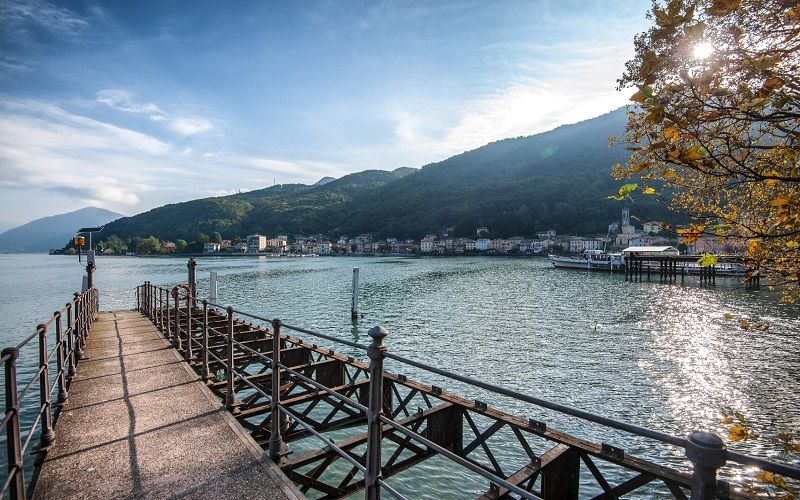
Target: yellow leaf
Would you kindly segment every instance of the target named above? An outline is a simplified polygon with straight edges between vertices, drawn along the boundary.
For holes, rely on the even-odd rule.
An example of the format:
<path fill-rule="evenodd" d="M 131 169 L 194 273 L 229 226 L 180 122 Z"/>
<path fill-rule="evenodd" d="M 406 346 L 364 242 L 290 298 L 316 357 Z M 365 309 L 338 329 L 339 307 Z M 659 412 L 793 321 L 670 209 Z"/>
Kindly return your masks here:
<path fill-rule="evenodd" d="M 734 315 L 730 313 L 725 313 L 724 315 L 725 319 L 733 319 Z"/>
<path fill-rule="evenodd" d="M 772 205 L 776 207 L 782 207 L 790 204 L 791 200 L 786 196 L 781 196 L 772 201 Z"/>
<path fill-rule="evenodd" d="M 667 126 L 662 132 L 662 136 L 666 139 L 673 143 L 679 139 L 680 131 L 677 127 L 673 126 Z"/>
<path fill-rule="evenodd" d="M 717 256 L 711 254 L 705 253 L 707 254 L 702 254 L 698 260 L 698 264 L 702 267 L 707 267 L 714 266 L 718 260 Z"/>
<path fill-rule="evenodd" d="M 640 90 L 633 94 L 630 98 L 630 100 L 635 102 L 639 102 L 639 103 L 643 102 L 646 98 L 645 94 Z"/>
<path fill-rule="evenodd" d="M 746 319 L 742 319 L 740 322 L 740 326 L 742 330 L 749 330 L 750 326 L 749 322 Z"/>
<path fill-rule="evenodd" d="M 693 161 L 701 159 L 705 157 L 706 153 L 702 147 L 695 145 L 691 146 L 685 151 L 684 156 L 686 160 Z"/>
<path fill-rule="evenodd" d="M 741 441 L 747 439 L 748 435 L 747 429 L 744 425 L 738 424 L 734 424 L 729 430 L 728 438 L 732 441 Z"/>
<path fill-rule="evenodd" d="M 759 482 L 767 484 L 772 484 L 773 480 L 773 473 L 766 471 L 758 471 L 755 475 L 755 479 Z"/>
<path fill-rule="evenodd" d="M 653 195 L 656 194 L 656 190 L 654 188 L 650 187 L 646 187 L 642 190 L 643 194 L 649 195 Z"/>

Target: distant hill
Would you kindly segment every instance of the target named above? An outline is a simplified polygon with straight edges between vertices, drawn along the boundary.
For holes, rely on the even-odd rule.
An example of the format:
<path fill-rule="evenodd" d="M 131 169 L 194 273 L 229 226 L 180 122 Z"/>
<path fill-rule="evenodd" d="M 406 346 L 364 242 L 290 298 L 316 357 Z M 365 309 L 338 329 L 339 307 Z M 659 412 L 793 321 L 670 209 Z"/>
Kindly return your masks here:
<path fill-rule="evenodd" d="M 0 234 L 0 252 L 6 253 L 13 252 L 45 252 L 51 249 L 63 247 L 64 243 L 74 236 L 78 228 L 102 225 L 119 218 L 124 215 L 104 209 L 95 207 L 87 207 L 72 212 L 41 218 L 12 229 Z"/>
<path fill-rule="evenodd" d="M 321 186 L 333 181 L 336 180 L 334 177 L 327 176 L 320 179 L 320 180 L 313 184 L 313 186 Z"/>
<path fill-rule="evenodd" d="M 227 196 L 201 199 L 163 206 L 135 216 L 122 218 L 106 226 L 100 237 L 104 238 L 113 234 L 125 238 L 155 236 L 164 240 L 183 239 L 191 242 L 199 232 L 208 235 L 216 231 L 225 238 L 242 237 L 255 233 L 272 234 L 319 233 L 327 230 L 332 222 L 328 214 L 321 216 L 325 208 L 347 207 L 360 196 L 417 171 L 410 168 L 401 168 L 393 171 L 369 170 L 348 175 L 322 185 L 285 184 Z"/>
<path fill-rule="evenodd" d="M 605 233 L 609 223 L 619 219 L 622 203 L 607 200 L 607 196 L 616 192 L 620 183 L 611 177 L 611 165 L 628 159 L 623 147 L 609 148 L 609 137 L 623 135 L 626 118 L 624 110 L 620 109 L 599 117 L 531 136 L 501 140 L 418 169 L 402 168 L 393 171 L 369 170 L 311 186 L 299 184 L 283 185 L 222 197 L 204 199 L 164 206 L 136 216 L 120 219 L 108 225 L 102 237 L 114 234 L 124 238 L 156 236 L 162 239 L 194 239 L 198 232 L 208 235 L 217 230 L 224 238 L 241 237 L 257 232 L 264 234 L 327 234 L 331 237 L 364 233 L 402 238 L 416 238 L 454 226 L 457 236 L 474 235 L 475 227 L 488 226 L 493 236 L 531 235 L 536 231 L 554 229 L 563 234 Z M 667 214 L 661 205 L 648 199 L 633 210 L 648 218 L 665 218 Z"/>

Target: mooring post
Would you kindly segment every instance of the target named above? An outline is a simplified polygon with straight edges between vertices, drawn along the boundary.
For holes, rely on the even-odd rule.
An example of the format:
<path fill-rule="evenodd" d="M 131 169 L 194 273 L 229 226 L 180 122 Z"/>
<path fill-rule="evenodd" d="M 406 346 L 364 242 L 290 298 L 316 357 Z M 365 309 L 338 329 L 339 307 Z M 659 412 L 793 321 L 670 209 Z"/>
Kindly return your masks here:
<path fill-rule="evenodd" d="M 203 301 L 203 317 L 201 354 L 202 366 L 202 377 L 204 381 L 209 381 L 208 350 L 208 308 L 209 300 L 205 299 Z"/>
<path fill-rule="evenodd" d="M 281 334 L 280 336 L 281 322 L 278 318 L 272 320 L 272 337 L 271 383 L 271 430 L 269 444 L 269 455 L 272 460 L 278 461 L 285 451 L 286 447 L 282 439 L 280 399 L 281 376 L 279 367 L 281 352 Z"/>
<path fill-rule="evenodd" d="M 192 306 L 191 304 L 193 299 L 187 296 L 186 312 L 187 316 L 186 331 L 186 344 L 184 354 L 185 359 L 187 362 L 191 362 L 193 356 L 192 354 L 193 350 L 192 341 Z"/>
<path fill-rule="evenodd" d="M 73 329 L 74 331 L 74 341 L 75 343 L 77 360 L 84 359 L 85 355 L 84 350 L 84 346 L 82 336 L 81 302 L 80 296 L 76 291 L 74 294 L 74 311 L 75 321 Z"/>
<path fill-rule="evenodd" d="M 721 438 L 711 433 L 697 431 L 688 435 L 686 450 L 686 455 L 694 465 L 691 480 L 691 500 L 712 500 L 717 498 L 717 470 L 726 463 L 727 452 L 726 447 Z"/>
<path fill-rule="evenodd" d="M 58 311 L 54 313 L 54 318 L 56 329 L 57 355 L 57 371 L 59 393 L 58 400 L 58 405 L 63 405 L 68 400 L 68 396 L 66 384 L 65 354 L 66 352 L 66 341 L 63 336 L 61 312 Z"/>
<path fill-rule="evenodd" d="M 216 271 L 210 271 L 209 290 L 209 301 L 215 304 L 218 299 L 218 275 Z"/>
<path fill-rule="evenodd" d="M 192 256 L 187 263 L 188 273 L 188 282 L 191 296 L 188 300 L 194 307 L 197 294 L 197 286 L 196 271 L 197 263 Z"/>
<path fill-rule="evenodd" d="M 13 477 L 9 485 L 9 498 L 26 498 L 23 462 L 21 448 L 19 405 L 17 388 L 16 363 L 19 353 L 18 349 L 10 347 L 2 350 L 2 357 L 8 357 L 4 363 L 5 385 L 5 412 L 7 421 L 6 428 L 6 448 L 8 464 L 8 477 Z"/>
<path fill-rule="evenodd" d="M 227 310 L 227 367 L 226 380 L 227 384 L 226 397 L 226 407 L 229 411 L 233 411 L 235 407 L 234 360 L 233 344 L 234 320 L 233 316 L 234 312 L 234 308 L 228 305 Z"/>
<path fill-rule="evenodd" d="M 354 266 L 353 271 L 352 289 L 351 312 L 351 319 L 358 319 L 358 298 L 359 276 L 359 268 Z"/>
<path fill-rule="evenodd" d="M 383 339 L 389 334 L 382 326 L 375 326 L 367 334 L 373 339 L 366 352 L 370 360 L 369 369 L 369 399 L 367 419 L 367 443 L 365 480 L 366 498 L 370 500 L 379 499 L 381 493 L 378 481 L 382 478 L 381 467 L 381 454 L 382 424 L 379 419 L 383 411 L 383 371 L 384 359 L 388 349 L 383 343 Z"/>
<path fill-rule="evenodd" d="M 39 367 L 40 371 L 39 378 L 40 400 L 40 406 L 42 410 L 42 428 L 40 436 L 40 449 L 47 449 L 53 441 L 55 436 L 52 426 L 52 419 L 50 395 L 50 388 L 48 372 L 47 325 L 41 324 L 36 327 L 39 334 Z"/>

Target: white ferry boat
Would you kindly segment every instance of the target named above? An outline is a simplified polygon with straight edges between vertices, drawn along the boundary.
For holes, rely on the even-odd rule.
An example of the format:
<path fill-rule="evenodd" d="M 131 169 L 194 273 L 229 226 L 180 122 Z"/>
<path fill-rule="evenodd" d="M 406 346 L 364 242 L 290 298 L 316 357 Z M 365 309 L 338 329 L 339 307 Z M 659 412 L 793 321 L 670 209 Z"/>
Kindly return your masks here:
<path fill-rule="evenodd" d="M 563 256 L 549 255 L 550 260 L 555 268 L 567 268 L 611 271 L 624 269 L 624 262 L 622 254 L 615 253 L 610 254 L 600 250 L 588 250 L 580 257 L 567 257 Z"/>

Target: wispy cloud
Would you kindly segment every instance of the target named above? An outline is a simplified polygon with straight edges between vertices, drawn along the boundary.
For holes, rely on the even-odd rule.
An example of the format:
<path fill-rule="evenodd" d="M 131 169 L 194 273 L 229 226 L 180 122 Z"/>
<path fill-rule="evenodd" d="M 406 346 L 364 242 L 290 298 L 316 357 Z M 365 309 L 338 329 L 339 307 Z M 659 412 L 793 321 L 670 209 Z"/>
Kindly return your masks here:
<path fill-rule="evenodd" d="M 185 136 L 195 135 L 211 131 L 214 127 L 210 121 L 201 117 L 182 117 L 170 120 L 168 124 L 169 128 Z"/>
<path fill-rule="evenodd" d="M 138 103 L 133 101 L 131 93 L 123 90 L 113 89 L 107 89 L 96 92 L 96 101 L 118 110 L 130 113 L 141 114 L 147 114 L 152 119 L 156 121 L 160 121 L 165 119 L 165 115 L 157 105 L 152 103 Z"/>
<path fill-rule="evenodd" d="M 2 19 L 3 29 L 7 35 L 19 38 L 27 38 L 31 36 L 34 30 L 39 29 L 63 37 L 71 38 L 84 33 L 89 27 L 89 23 L 68 9 L 56 6 L 43 0 L 3 0 L 0 4 L 0 19 Z"/>
<path fill-rule="evenodd" d="M 122 112 L 140 115 L 147 115 L 150 120 L 158 122 L 164 122 L 169 129 L 183 136 L 191 136 L 205 133 L 214 129 L 213 123 L 207 118 L 196 116 L 187 117 L 183 116 L 171 116 L 161 109 L 157 104 L 149 102 L 137 102 L 131 92 L 119 89 L 104 89 L 95 93 L 95 101 Z"/>
<path fill-rule="evenodd" d="M 35 101 L 1 101 L 0 107 L 0 162 L 5 166 L 0 172 L 0 185 L 48 190 L 81 200 L 101 205 L 105 203 L 131 205 L 139 203 L 139 193 L 154 189 L 143 181 L 136 164 L 160 157 L 171 150 L 171 146 L 150 136 L 69 112 L 53 104 Z"/>

